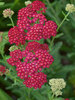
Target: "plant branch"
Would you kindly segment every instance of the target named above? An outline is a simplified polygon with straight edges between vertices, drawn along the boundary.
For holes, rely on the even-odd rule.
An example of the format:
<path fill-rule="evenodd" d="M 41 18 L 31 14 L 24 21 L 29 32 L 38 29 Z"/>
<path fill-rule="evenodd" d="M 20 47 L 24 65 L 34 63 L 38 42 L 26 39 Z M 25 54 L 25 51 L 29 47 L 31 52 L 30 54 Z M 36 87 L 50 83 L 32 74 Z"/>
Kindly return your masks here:
<path fill-rule="evenodd" d="M 11 21 L 13 27 L 14 27 L 14 23 L 11 16 L 10 18 L 9 16 L 9 18 Z"/>

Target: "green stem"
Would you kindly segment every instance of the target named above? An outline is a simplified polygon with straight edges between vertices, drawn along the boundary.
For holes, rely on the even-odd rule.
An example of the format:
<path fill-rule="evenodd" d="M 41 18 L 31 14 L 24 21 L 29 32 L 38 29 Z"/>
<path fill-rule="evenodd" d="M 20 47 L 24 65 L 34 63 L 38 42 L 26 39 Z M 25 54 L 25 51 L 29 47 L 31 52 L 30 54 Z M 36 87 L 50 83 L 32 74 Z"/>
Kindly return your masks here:
<path fill-rule="evenodd" d="M 30 88 L 28 88 L 28 99 L 30 100 L 30 96 L 31 92 Z"/>
<path fill-rule="evenodd" d="M 12 73 L 7 73 L 9 74 L 5 74 L 11 79 L 15 81 L 13 82 L 17 81 L 15 82 L 23 82 L 10 74 Z"/>
<path fill-rule="evenodd" d="M 54 95 L 53 93 L 52 98 L 51 100 L 54 100 Z"/>
<path fill-rule="evenodd" d="M 66 16 L 64 18 L 60 24 L 57 29 L 57 33 L 58 31 L 64 22 L 67 18 L 69 16 L 70 12 L 68 12 Z M 52 50 L 52 48 L 55 37 L 53 37 L 51 42 L 50 45 L 50 50 Z"/>
<path fill-rule="evenodd" d="M 60 20 L 57 14 L 49 1 L 50 0 L 47 0 L 48 5 L 51 11 L 54 15 L 55 17 L 54 16 L 55 20 L 56 21 L 57 21 L 58 26 L 60 22 Z"/>
<path fill-rule="evenodd" d="M 67 18 L 69 16 L 70 12 L 68 12 L 66 16 L 64 18 L 60 24 L 57 29 L 57 33 L 58 31 L 64 22 Z"/>
<path fill-rule="evenodd" d="M 13 27 L 14 27 L 14 23 L 12 17 L 9 17 L 9 18 L 11 21 Z"/>
<path fill-rule="evenodd" d="M 52 37 L 52 39 L 50 45 L 50 50 L 51 52 L 52 48 L 55 37 Z"/>
<path fill-rule="evenodd" d="M 49 100 L 54 100 L 54 93 L 51 97 L 48 93 L 48 96 Z"/>

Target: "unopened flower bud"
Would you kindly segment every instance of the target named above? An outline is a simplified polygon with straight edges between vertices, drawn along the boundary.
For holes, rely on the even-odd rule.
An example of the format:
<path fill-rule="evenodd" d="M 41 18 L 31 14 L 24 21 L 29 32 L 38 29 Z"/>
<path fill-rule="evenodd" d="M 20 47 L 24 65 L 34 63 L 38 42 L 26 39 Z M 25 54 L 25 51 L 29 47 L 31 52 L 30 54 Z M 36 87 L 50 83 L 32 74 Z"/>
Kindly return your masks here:
<path fill-rule="evenodd" d="M 74 12 L 75 12 L 75 8 L 74 4 L 67 4 L 65 10 L 71 13 Z"/>
<path fill-rule="evenodd" d="M 10 17 L 14 14 L 14 10 L 13 12 L 9 7 L 9 9 L 5 9 L 3 12 L 4 19 L 5 18 Z"/>
<path fill-rule="evenodd" d="M 9 49 L 10 52 L 16 50 L 18 50 L 18 47 L 14 45 L 13 47 L 12 45 Z"/>
<path fill-rule="evenodd" d="M 33 3 L 30 1 L 26 1 L 25 3 L 26 7 L 27 5 Z"/>

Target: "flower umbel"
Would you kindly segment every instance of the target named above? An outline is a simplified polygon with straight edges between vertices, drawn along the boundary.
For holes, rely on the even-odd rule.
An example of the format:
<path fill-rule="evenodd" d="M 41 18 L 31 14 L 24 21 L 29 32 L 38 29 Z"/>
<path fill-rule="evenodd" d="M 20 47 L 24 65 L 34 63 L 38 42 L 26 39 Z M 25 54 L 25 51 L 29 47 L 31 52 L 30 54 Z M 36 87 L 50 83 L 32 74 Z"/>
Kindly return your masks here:
<path fill-rule="evenodd" d="M 24 32 L 20 32 L 18 27 L 16 26 L 15 26 L 9 30 L 8 35 L 10 44 L 16 43 L 15 44 L 17 45 L 26 43 L 25 42 L 25 33 Z"/>
<path fill-rule="evenodd" d="M 28 45 L 27 45 L 25 50 L 23 51 L 18 50 L 20 49 L 16 50 L 15 50 L 11 52 L 10 53 L 11 59 L 10 57 L 7 61 L 10 65 L 14 66 L 15 64 L 16 68 L 17 74 L 21 79 L 25 79 L 24 80 L 23 84 L 27 85 L 25 86 L 30 88 L 32 87 L 36 88 L 34 89 L 41 88 L 42 85 L 47 82 L 46 76 L 47 77 L 44 73 L 40 72 L 43 70 L 41 69 L 48 68 L 49 68 L 53 61 L 54 61 L 53 57 L 49 54 L 48 49 L 49 51 L 48 46 L 47 44 L 41 44 L 37 42 L 33 41 L 34 42 L 28 42 Z"/>
<path fill-rule="evenodd" d="M 49 82 L 50 87 L 51 85 L 51 89 L 53 93 L 53 94 L 57 96 L 62 95 L 62 91 L 61 91 L 64 87 L 65 89 L 66 84 L 64 80 L 65 79 L 50 79 Z"/>
<path fill-rule="evenodd" d="M 4 19 L 5 18 L 10 17 L 14 14 L 14 10 L 13 12 L 9 7 L 9 9 L 5 9 L 3 12 Z"/>
<path fill-rule="evenodd" d="M 75 8 L 74 4 L 67 4 L 65 10 L 71 13 L 74 12 L 75 12 Z"/>

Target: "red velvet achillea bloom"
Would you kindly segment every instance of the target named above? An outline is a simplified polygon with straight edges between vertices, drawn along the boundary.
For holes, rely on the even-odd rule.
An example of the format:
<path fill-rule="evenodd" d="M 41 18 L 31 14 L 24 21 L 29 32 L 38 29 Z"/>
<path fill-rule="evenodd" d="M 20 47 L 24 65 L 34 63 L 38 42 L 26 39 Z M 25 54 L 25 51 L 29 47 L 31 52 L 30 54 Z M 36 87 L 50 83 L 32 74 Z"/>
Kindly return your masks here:
<path fill-rule="evenodd" d="M 29 19 L 25 16 L 21 19 L 18 19 L 17 23 L 18 27 L 21 32 L 25 32 L 23 31 L 25 30 L 29 31 L 31 27 L 30 23 L 31 25 L 31 20 Z"/>
<path fill-rule="evenodd" d="M 22 54 L 20 50 L 15 50 L 11 52 L 10 53 L 11 58 L 7 59 L 7 61 L 10 65 L 14 66 L 15 65 L 19 62 L 21 61 L 18 59 L 22 59 Z"/>
<path fill-rule="evenodd" d="M 30 76 L 32 77 L 27 77 L 29 78 L 22 83 L 26 85 L 26 87 L 32 88 L 33 86 L 35 89 L 40 88 L 41 88 L 42 85 L 47 82 L 46 76 L 47 77 L 44 73 L 40 72 L 36 73 L 35 73 Z"/>
<path fill-rule="evenodd" d="M 38 19 L 41 24 L 45 22 L 43 21 L 46 21 L 46 19 L 44 15 L 40 14 L 37 13 L 38 10 L 40 10 L 40 8 L 42 13 L 44 11 L 45 13 L 46 6 L 45 8 L 45 4 L 38 0 L 37 0 L 32 3 L 28 5 L 27 6 L 27 7 L 20 9 L 18 13 L 18 19 L 17 24 L 20 30 L 20 31 L 24 31 L 24 29 L 28 31 L 30 29 L 30 25 L 31 27 L 34 23 L 35 25 L 36 20 L 37 21 Z M 41 9 L 41 8 L 42 8 L 43 9 Z"/>
<path fill-rule="evenodd" d="M 57 26 L 55 22 L 51 21 L 47 21 L 46 20 L 45 25 L 39 24 L 34 24 L 31 28 L 29 32 L 27 32 L 26 37 L 27 40 L 39 40 L 43 38 L 46 39 L 51 37 L 52 36 L 56 36 L 57 31 L 55 30 L 57 30 Z"/>
<path fill-rule="evenodd" d="M 48 45 L 46 44 L 41 44 L 37 42 L 33 41 L 34 42 L 28 42 L 28 43 L 25 49 L 26 50 L 29 52 L 31 51 L 32 53 L 32 51 L 35 52 L 40 49 L 49 51 Z"/>
<path fill-rule="evenodd" d="M 23 18 L 18 17 L 17 25 L 18 25 L 20 31 L 24 32 L 26 29 L 29 33 L 30 29 L 34 26 L 33 25 L 37 23 L 38 24 L 42 24 L 43 25 L 46 20 L 47 22 L 47 20 L 43 14 L 33 14 L 32 17 L 26 17 L 28 16 L 21 17 Z"/>
<path fill-rule="evenodd" d="M 18 27 L 16 26 L 15 26 L 9 30 L 8 35 L 10 44 L 16 43 L 14 44 L 18 45 L 21 44 L 25 44 L 25 32 L 20 32 Z"/>
<path fill-rule="evenodd" d="M 16 70 L 18 75 L 21 79 L 24 79 L 24 85 L 25 83 L 27 87 L 34 87 L 36 90 L 36 88 L 40 88 L 47 80 L 46 79 L 46 75 L 43 73 L 37 71 L 41 71 L 43 67 L 44 68 L 49 68 L 53 61 L 54 60 L 52 56 L 49 54 L 48 49 L 48 45 L 44 44 L 39 44 L 38 42 L 32 41 L 34 42 L 29 42 L 25 50 L 23 51 L 17 50 L 10 52 L 11 59 L 10 57 L 7 61 L 7 62 L 12 65 L 14 66 L 14 65 L 16 66 Z M 31 82 L 30 84 L 28 83 Z"/>
<path fill-rule="evenodd" d="M 40 11 L 40 8 L 42 13 L 44 11 L 45 13 L 46 6 L 45 8 L 45 4 L 38 0 L 37 0 L 32 3 L 28 5 L 27 6 L 27 7 L 20 9 L 18 13 L 18 19 L 17 24 L 20 31 L 23 32 L 25 31 L 26 34 L 25 37 L 27 40 L 39 40 L 43 38 L 46 39 L 52 37 L 50 36 L 55 36 L 57 32 L 57 30 L 56 32 L 57 27 L 56 23 L 52 21 L 47 21 L 47 20 L 43 14 L 39 12 L 39 13 L 36 11 Z"/>
<path fill-rule="evenodd" d="M 46 9 L 45 4 L 38 0 L 35 1 L 32 3 L 31 4 L 27 5 L 28 6 L 19 10 L 19 12 L 18 12 L 18 21 L 17 21 L 17 24 L 21 30 L 21 32 L 23 29 L 26 29 L 27 26 L 29 26 L 29 24 L 34 23 L 37 20 L 37 16 L 38 16 L 39 19 L 39 16 L 38 16 L 39 14 L 36 12 L 41 9 L 41 12 L 45 12 L 45 9 Z M 29 19 L 32 19 L 34 17 L 34 20 L 29 20 Z M 41 17 L 44 20 L 43 17 Z M 44 16 L 43 14 L 42 16 Z M 36 15 L 37 14 L 37 16 Z M 42 22 L 42 20 L 41 21 Z M 42 8 L 42 9 L 41 8 Z M 34 15 L 35 15 L 35 16 Z M 46 20 L 46 19 L 45 19 Z M 27 24 L 28 24 L 28 25 Z"/>
<path fill-rule="evenodd" d="M 20 19 L 24 17 L 24 16 L 28 17 L 32 17 L 32 15 L 38 13 L 36 12 L 40 10 L 41 14 L 43 12 L 45 12 L 46 8 L 44 3 L 38 0 L 37 0 L 35 1 L 34 1 L 30 4 L 28 5 L 24 8 L 20 9 L 18 13 L 18 18 Z"/>
<path fill-rule="evenodd" d="M 20 78 L 23 79 L 24 79 L 24 84 L 26 84 L 26 86 L 30 88 L 30 87 L 34 87 L 35 89 L 40 88 L 41 88 L 42 84 L 43 85 L 46 81 L 47 83 L 46 76 L 45 74 L 40 72 L 38 74 L 38 69 L 40 71 L 43 69 L 41 67 L 45 64 L 42 64 L 41 60 L 40 62 L 40 58 L 39 60 L 36 58 L 37 56 L 35 55 L 31 52 L 28 53 L 28 55 L 26 51 L 24 51 L 23 50 L 23 57 L 25 57 L 24 60 L 25 58 L 24 62 L 21 62 L 21 59 L 20 59 L 22 55 L 20 54 L 22 54 L 21 51 L 19 55 L 17 52 L 17 49 L 15 53 L 14 52 L 10 52 L 12 53 L 12 58 L 10 58 L 8 59 L 7 62 L 12 65 L 15 65 L 17 67 L 16 70 L 17 71 L 19 71 L 17 73 Z M 39 54 L 38 56 L 39 58 L 40 57 Z M 13 60 L 11 61 L 10 59 L 11 59 Z M 41 63 L 40 64 L 40 65 L 37 64 Z M 28 83 L 31 82 L 31 84 Z M 18 60 L 17 58 L 18 56 Z M 25 55 L 24 53 L 25 52 Z M 18 54 L 15 54 L 16 53 Z"/>
<path fill-rule="evenodd" d="M 32 23 L 34 23 L 34 25 L 37 21 L 37 24 L 42 24 L 43 26 L 46 20 L 47 22 L 47 20 L 43 14 L 36 13 L 38 14 L 33 14 L 32 17 Z"/>
<path fill-rule="evenodd" d="M 43 33 L 42 35 L 43 31 L 42 28 L 43 30 L 43 25 L 39 24 L 34 24 L 31 28 L 29 32 L 27 32 L 26 37 L 27 40 L 41 40 L 39 39 L 43 38 Z"/>
<path fill-rule="evenodd" d="M 33 1 L 32 6 L 33 9 L 35 9 L 35 11 L 39 11 L 39 9 L 42 14 L 42 12 L 46 12 L 44 11 L 48 8 L 46 8 L 44 3 L 38 0 L 34 0 L 36 1 Z"/>
<path fill-rule="evenodd" d="M 49 21 L 45 22 L 45 24 L 43 28 L 43 38 L 46 39 L 51 37 L 52 35 L 53 37 L 56 36 L 57 30 L 56 32 L 57 27 L 56 23 L 52 21 Z"/>

